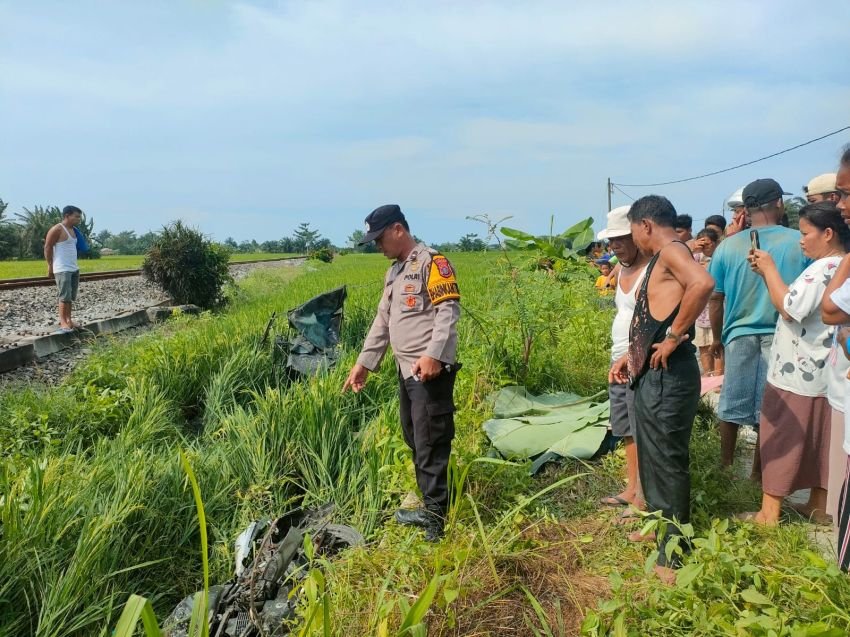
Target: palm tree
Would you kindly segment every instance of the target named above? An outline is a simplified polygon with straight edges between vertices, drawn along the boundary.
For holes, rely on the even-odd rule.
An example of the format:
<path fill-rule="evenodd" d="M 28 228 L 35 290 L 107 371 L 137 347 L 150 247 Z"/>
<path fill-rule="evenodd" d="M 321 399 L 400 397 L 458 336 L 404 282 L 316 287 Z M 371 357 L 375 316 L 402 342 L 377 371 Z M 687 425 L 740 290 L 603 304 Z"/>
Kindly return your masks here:
<path fill-rule="evenodd" d="M 788 220 L 788 226 L 795 229 L 799 229 L 799 211 L 808 204 L 807 200 L 800 196 L 795 196 L 784 201 L 784 205 Z"/>
<path fill-rule="evenodd" d="M 0 259 L 7 259 L 11 257 L 16 253 L 18 246 L 18 228 L 4 217 L 9 204 L 0 199 Z"/>
<path fill-rule="evenodd" d="M 61 212 L 57 206 L 36 206 L 31 210 L 24 208 L 22 213 L 16 215 L 18 224 L 21 228 L 21 258 L 43 258 L 45 237 L 50 228 L 61 221 L 62 217 Z"/>
<path fill-rule="evenodd" d="M 33 258 L 38 259 L 43 258 L 45 237 L 50 228 L 62 220 L 61 210 L 56 206 L 36 206 L 31 210 L 24 208 L 22 213 L 17 214 L 17 223 L 20 227 L 20 235 L 21 239 L 20 254 L 21 258 Z M 94 220 L 89 218 L 83 213 L 79 228 L 83 235 L 89 240 L 93 235 L 94 229 Z"/>

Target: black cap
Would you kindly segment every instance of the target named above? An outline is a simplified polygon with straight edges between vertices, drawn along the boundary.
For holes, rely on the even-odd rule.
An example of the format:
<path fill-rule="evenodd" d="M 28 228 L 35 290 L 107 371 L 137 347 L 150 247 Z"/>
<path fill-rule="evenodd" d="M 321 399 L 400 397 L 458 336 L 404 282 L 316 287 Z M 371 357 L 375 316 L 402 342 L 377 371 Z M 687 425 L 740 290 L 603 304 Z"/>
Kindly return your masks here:
<path fill-rule="evenodd" d="M 395 204 L 387 204 L 379 207 L 372 211 L 365 219 L 366 227 L 366 233 L 362 240 L 358 241 L 358 245 L 364 245 L 373 241 L 379 237 L 392 223 L 403 222 L 405 218 L 399 206 Z"/>
<path fill-rule="evenodd" d="M 764 179 L 758 179 L 748 184 L 743 190 L 742 196 L 743 202 L 746 207 L 757 207 L 775 201 L 785 195 L 791 195 L 792 193 L 785 192 L 778 183 L 774 179 L 766 178 Z"/>

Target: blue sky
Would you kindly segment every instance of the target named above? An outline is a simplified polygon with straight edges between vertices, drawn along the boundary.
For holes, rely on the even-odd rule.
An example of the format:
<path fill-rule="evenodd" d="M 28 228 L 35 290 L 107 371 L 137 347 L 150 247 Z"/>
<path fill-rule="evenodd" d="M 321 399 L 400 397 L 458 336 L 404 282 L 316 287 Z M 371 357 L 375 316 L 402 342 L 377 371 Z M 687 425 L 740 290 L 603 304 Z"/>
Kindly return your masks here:
<path fill-rule="evenodd" d="M 466 215 L 515 216 L 508 224 L 534 232 L 547 231 L 551 214 L 560 230 L 588 215 L 602 221 L 607 207 L 604 182 L 645 183 L 685 177 L 742 162 L 850 124 L 850 85 L 847 81 L 849 4 L 844 0 L 804 3 L 778 0 L 722 2 L 371 2 L 226 2 L 222 1 L 60 2 L 0 2 L 0 195 L 15 213 L 25 206 L 74 203 L 93 216 L 99 229 L 147 231 L 180 217 L 219 239 L 280 238 L 305 220 L 340 245 L 376 205 L 399 202 L 418 236 L 435 243 L 480 230 Z M 625 189 L 633 196 L 658 192 L 698 220 L 719 211 L 724 197 L 751 179 L 772 175 L 795 194 L 810 177 L 834 169 L 840 147 L 850 140 L 847 132 L 774 160 L 702 181 L 651 189 Z M 629 202 L 616 192 L 615 206 Z"/>

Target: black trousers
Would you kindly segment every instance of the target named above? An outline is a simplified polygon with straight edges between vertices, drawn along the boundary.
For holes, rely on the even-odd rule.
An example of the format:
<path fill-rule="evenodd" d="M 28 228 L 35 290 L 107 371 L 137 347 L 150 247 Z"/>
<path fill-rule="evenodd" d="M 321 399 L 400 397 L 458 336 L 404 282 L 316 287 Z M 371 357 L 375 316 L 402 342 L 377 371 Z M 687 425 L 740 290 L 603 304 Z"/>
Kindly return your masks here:
<path fill-rule="evenodd" d="M 690 519 L 690 487 L 689 444 L 700 393 L 700 375 L 696 356 L 688 356 L 668 361 L 668 369 L 650 369 L 638 379 L 635 389 L 635 440 L 637 447 L 640 479 L 648 511 L 659 511 L 666 518 L 685 525 Z M 665 550 L 668 541 L 681 533 L 675 525 L 668 523 L 665 534 L 659 537 L 659 554 L 657 565 L 678 567 L 678 561 L 675 556 L 668 562 Z"/>
<path fill-rule="evenodd" d="M 456 373 L 443 371 L 437 378 L 427 382 L 420 382 L 412 378 L 404 379 L 399 372 L 400 416 L 403 438 L 412 451 L 417 483 L 422 494 L 425 507 L 444 516 L 448 507 L 448 480 L 447 471 L 451 450 L 451 443 L 455 433 L 453 391 Z"/>

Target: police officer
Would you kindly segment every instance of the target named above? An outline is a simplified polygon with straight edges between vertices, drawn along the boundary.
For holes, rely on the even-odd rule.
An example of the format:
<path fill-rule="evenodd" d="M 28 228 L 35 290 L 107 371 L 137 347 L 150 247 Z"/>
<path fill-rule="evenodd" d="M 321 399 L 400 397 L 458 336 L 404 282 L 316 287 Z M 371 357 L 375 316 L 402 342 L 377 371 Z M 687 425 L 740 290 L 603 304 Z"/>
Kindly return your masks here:
<path fill-rule="evenodd" d="M 384 288 L 376 315 L 356 363 L 352 368 L 343 387 L 358 392 L 363 388 L 369 372 L 378 369 L 388 346 L 392 346 L 398 373 L 400 401 L 400 419 L 405 442 L 412 450 L 417 482 L 425 503 L 423 508 L 398 510 L 395 516 L 398 522 L 424 528 L 427 541 L 437 541 L 442 536 L 448 503 L 447 469 L 454 435 L 454 410 L 453 393 L 456 371 L 457 322 L 460 315 L 458 286 L 453 268 L 446 258 L 413 238 L 399 205 L 383 205 L 366 217 L 366 234 L 359 245 L 374 241 L 386 258 L 394 260 L 385 277 Z"/>

